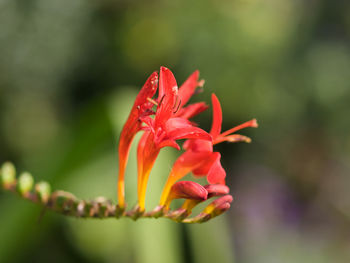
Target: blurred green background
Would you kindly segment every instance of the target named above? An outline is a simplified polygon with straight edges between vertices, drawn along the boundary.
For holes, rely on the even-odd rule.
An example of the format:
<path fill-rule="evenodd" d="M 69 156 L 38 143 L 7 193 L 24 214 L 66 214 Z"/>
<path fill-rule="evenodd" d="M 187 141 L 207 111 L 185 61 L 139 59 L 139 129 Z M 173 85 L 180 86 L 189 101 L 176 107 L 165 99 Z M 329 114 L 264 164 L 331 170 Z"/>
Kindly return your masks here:
<path fill-rule="evenodd" d="M 115 186 L 117 178 L 117 139 L 135 96 L 149 74 L 163 65 L 171 68 L 180 84 L 197 68 L 206 82 L 204 92 L 196 96 L 193 101 L 205 100 L 209 103 L 210 93 L 215 92 L 221 101 L 224 114 L 224 130 L 255 117 L 261 126 L 257 129 L 246 129 L 242 133 L 253 138 L 253 144 L 222 144 L 216 147 L 224 154 L 222 162 L 228 173 L 228 183 L 235 200 L 230 210 L 223 216 L 201 225 L 181 225 L 165 220 L 142 220 L 135 223 L 130 220 L 77 220 L 50 213 L 40 220 L 40 208 L 8 193 L 0 192 L 0 262 L 126 262 L 146 263 L 151 262 L 241 262 L 245 263 L 298 262 L 350 262 L 350 156 L 350 15 L 350 2 L 325 0 L 199 0 L 195 1 L 59 0 L 0 0 L 0 162 L 11 160 L 22 170 L 30 170 L 37 180 L 49 180 L 54 188 L 71 191 L 80 197 L 89 198 L 104 195 L 115 200 Z M 177 152 L 167 148 L 163 151 L 151 176 L 148 194 L 148 208 L 155 204 Z M 127 196 L 130 205 L 135 204 L 136 166 L 134 151 L 128 167 Z M 196 120 L 207 130 L 211 125 L 211 110 Z"/>

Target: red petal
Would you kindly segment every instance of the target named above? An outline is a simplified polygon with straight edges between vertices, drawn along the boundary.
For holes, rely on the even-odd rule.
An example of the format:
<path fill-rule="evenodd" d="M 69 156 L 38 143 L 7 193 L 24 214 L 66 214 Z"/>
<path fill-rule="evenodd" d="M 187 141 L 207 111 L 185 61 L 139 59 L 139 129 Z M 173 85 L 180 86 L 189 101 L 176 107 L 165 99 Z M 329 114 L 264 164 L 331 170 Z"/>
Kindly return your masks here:
<path fill-rule="evenodd" d="M 153 72 L 149 78 L 147 80 L 137 96 L 135 100 L 134 107 L 132 108 L 136 108 L 137 106 L 141 106 L 146 103 L 148 103 L 150 104 L 150 108 L 154 105 L 150 103 L 149 103 L 148 98 L 152 98 L 156 92 L 158 83 L 158 74 L 157 72 Z"/>
<path fill-rule="evenodd" d="M 199 85 L 198 81 L 199 75 L 199 71 L 197 70 L 183 83 L 179 89 L 179 97 L 181 100 L 181 105 L 183 105 L 187 104 L 187 103 L 194 93 L 196 89 Z"/>
<path fill-rule="evenodd" d="M 201 166 L 193 171 L 193 174 L 197 176 L 202 176 L 207 175 L 207 181 L 211 184 L 224 184 L 224 180 L 226 176 L 226 172 L 225 171 L 222 167 L 220 161 L 221 156 L 219 152 L 213 152 L 215 153 L 211 153 L 210 157 L 206 160 L 205 164 Z"/>
<path fill-rule="evenodd" d="M 160 70 L 159 91 L 159 105 L 157 109 L 155 120 L 155 125 L 158 127 L 162 126 L 166 120 L 167 121 L 171 117 L 173 113 L 178 91 L 177 84 L 174 76 L 170 70 L 162 66 Z"/>
<path fill-rule="evenodd" d="M 177 141 L 171 140 L 165 140 L 161 142 L 158 146 L 158 148 L 168 147 L 172 147 L 178 150 L 180 150 L 181 149 L 179 145 L 175 142 Z"/>
<path fill-rule="evenodd" d="M 197 168 L 205 163 L 208 158 L 210 158 L 211 154 L 211 153 L 206 152 L 202 152 L 196 153 L 191 151 L 187 151 L 181 155 L 176 161 L 174 164 L 171 174 L 171 176 L 175 177 L 176 181 L 181 179 L 184 176 Z"/>
<path fill-rule="evenodd" d="M 183 144 L 183 148 L 186 150 L 190 150 L 194 152 L 208 152 L 212 153 L 213 151 L 213 144 L 211 141 L 203 140 L 196 140 L 190 139 L 192 140 L 188 140 Z"/>
<path fill-rule="evenodd" d="M 225 184 L 226 171 L 225 171 L 221 165 L 220 158 L 221 160 L 221 156 L 220 153 L 218 157 L 215 161 L 210 169 L 208 174 L 207 177 L 207 181 L 211 184 Z"/>
<path fill-rule="evenodd" d="M 214 139 L 219 135 L 221 131 L 222 121 L 222 111 L 220 103 L 218 99 L 215 94 L 212 94 L 213 115 L 212 127 L 210 133 L 213 137 Z"/>
<path fill-rule="evenodd" d="M 206 110 L 209 107 L 204 102 L 200 102 L 198 103 L 192 104 L 186 107 L 179 110 L 176 114 L 177 117 L 181 117 L 187 119 L 193 118 L 195 116 Z"/>
<path fill-rule="evenodd" d="M 154 120 L 149 116 L 143 116 L 145 117 L 140 117 L 140 120 L 144 123 L 145 123 L 148 128 L 154 132 Z"/>
<path fill-rule="evenodd" d="M 173 140 L 184 139 L 198 139 L 207 140 L 211 141 L 212 139 L 210 134 L 199 128 L 193 126 L 188 120 L 181 118 L 170 118 L 166 123 L 166 128 L 167 136 L 168 138 Z"/>

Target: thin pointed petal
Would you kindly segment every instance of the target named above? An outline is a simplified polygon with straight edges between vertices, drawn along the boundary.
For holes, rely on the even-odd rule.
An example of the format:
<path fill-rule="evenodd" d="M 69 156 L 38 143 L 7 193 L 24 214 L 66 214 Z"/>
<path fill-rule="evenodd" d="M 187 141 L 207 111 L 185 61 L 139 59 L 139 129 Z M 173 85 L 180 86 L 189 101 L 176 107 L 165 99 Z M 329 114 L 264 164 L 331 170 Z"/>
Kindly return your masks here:
<path fill-rule="evenodd" d="M 198 139 L 207 140 L 211 141 L 212 139 L 210 134 L 199 128 L 193 126 L 188 120 L 181 118 L 170 118 L 166 123 L 167 137 L 170 138 L 174 140 L 183 139 Z"/>
<path fill-rule="evenodd" d="M 179 96 L 181 100 L 181 104 L 183 105 L 187 104 L 187 103 L 195 92 L 196 89 L 199 85 L 198 78 L 199 80 L 199 72 L 197 69 L 181 86 L 179 89 Z"/>
<path fill-rule="evenodd" d="M 221 131 L 222 121 L 222 111 L 220 103 L 218 99 L 215 94 L 212 94 L 213 115 L 212 127 L 210 133 L 213 137 L 214 138 L 215 138 L 219 135 Z"/>
<path fill-rule="evenodd" d="M 162 124 L 172 116 L 174 109 L 178 92 L 177 84 L 174 76 L 172 72 L 168 69 L 162 66 L 160 70 L 159 89 L 159 107 L 158 105 L 155 121 L 155 126 L 162 126 Z"/>
<path fill-rule="evenodd" d="M 179 117 L 187 119 L 190 119 L 194 117 L 207 109 L 208 109 L 208 105 L 207 105 L 203 102 L 198 102 L 200 103 L 195 103 L 181 109 L 176 113 L 176 116 Z"/>
<path fill-rule="evenodd" d="M 165 140 L 161 142 L 158 146 L 158 148 L 169 147 L 176 148 L 174 149 L 179 150 L 181 149 L 179 145 L 177 144 L 175 140 Z"/>

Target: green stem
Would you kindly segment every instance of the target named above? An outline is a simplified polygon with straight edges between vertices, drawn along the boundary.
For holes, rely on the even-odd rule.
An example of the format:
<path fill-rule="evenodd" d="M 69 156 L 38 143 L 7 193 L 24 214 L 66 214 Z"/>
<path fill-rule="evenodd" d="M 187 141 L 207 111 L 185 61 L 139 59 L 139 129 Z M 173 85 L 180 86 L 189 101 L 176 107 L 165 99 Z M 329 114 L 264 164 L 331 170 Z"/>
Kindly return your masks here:
<path fill-rule="evenodd" d="M 59 190 L 52 193 L 50 185 L 46 182 L 40 182 L 35 184 L 32 175 L 26 172 L 21 174 L 17 179 L 15 167 L 9 162 L 3 164 L 0 171 L 0 189 L 18 194 L 22 198 L 38 204 L 47 210 L 50 210 L 66 216 L 71 216 L 79 218 L 96 218 L 101 219 L 114 218 L 118 219 L 124 217 L 130 218 L 134 220 L 141 218 L 157 218 L 162 217 L 170 219 L 176 222 L 187 223 L 202 223 L 212 218 L 213 216 L 202 213 L 195 217 L 189 219 L 183 210 L 168 211 L 164 211 L 164 208 L 158 206 L 150 212 L 141 212 L 138 206 L 137 206 L 132 209 L 127 211 L 121 208 L 116 204 L 104 197 L 99 197 L 92 200 L 83 200 L 76 197 L 72 193 Z"/>

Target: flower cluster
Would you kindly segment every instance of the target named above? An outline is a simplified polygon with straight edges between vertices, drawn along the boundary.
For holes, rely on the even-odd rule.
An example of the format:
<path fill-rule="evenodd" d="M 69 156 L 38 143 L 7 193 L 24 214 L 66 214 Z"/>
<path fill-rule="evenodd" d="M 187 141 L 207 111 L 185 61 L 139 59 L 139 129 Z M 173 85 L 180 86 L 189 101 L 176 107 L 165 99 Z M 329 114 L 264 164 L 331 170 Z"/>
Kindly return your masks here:
<path fill-rule="evenodd" d="M 124 187 L 125 171 L 131 145 L 135 136 L 139 132 L 144 132 L 138 144 L 137 153 L 138 170 L 137 181 L 138 203 L 136 209 L 139 214 L 145 214 L 145 203 L 147 184 L 150 174 L 159 153 L 163 147 L 172 147 L 180 151 L 180 147 L 177 141 L 181 139 L 186 139 L 183 145 L 184 152 L 175 162 L 171 170 L 160 198 L 159 205 L 153 212 L 154 215 L 165 215 L 182 220 L 190 215 L 193 208 L 198 204 L 210 198 L 221 196 L 206 207 L 199 217 L 204 220 L 219 215 L 228 209 L 233 199 L 225 182 L 226 173 L 220 162 L 221 157 L 220 153 L 214 151 L 213 146 L 224 141 L 233 142 L 251 142 L 248 137 L 234 133 L 242 128 L 251 127 L 257 127 L 257 123 L 254 119 L 224 132 L 221 131 L 222 119 L 222 111 L 218 98 L 212 93 L 213 119 L 211 129 L 209 133 L 198 127 L 190 119 L 208 108 L 206 104 L 202 102 L 186 105 L 191 97 L 196 93 L 197 89 L 202 87 L 204 82 L 199 80 L 199 72 L 195 71 L 179 88 L 171 71 L 161 66 L 159 74 L 155 72 L 149 77 L 136 98 L 134 105 L 120 135 L 119 150 L 118 206 L 121 211 L 125 210 L 126 205 Z M 192 181 L 180 181 L 183 177 L 190 173 L 198 177 L 206 177 L 208 184 L 204 186 Z M 175 199 L 185 199 L 183 205 L 178 209 L 171 211 L 170 204 Z"/>

